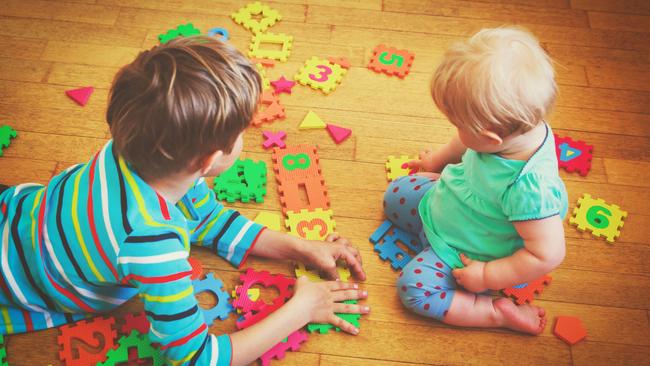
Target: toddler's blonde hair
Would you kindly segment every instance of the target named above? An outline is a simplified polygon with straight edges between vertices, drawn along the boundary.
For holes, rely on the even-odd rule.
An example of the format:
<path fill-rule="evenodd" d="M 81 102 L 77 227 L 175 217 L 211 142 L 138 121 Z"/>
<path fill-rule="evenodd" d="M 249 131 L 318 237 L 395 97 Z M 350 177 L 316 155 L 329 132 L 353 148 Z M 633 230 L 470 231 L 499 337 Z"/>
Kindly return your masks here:
<path fill-rule="evenodd" d="M 518 132 L 523 133 L 538 125 L 553 106 L 557 92 L 552 61 L 532 34 L 520 28 L 508 27 L 481 30 L 468 40 L 452 45 L 443 58 L 435 73 L 431 83 L 431 93 L 436 105 L 455 126 L 467 128 L 475 133 L 485 129 L 498 133 L 502 137 Z"/>

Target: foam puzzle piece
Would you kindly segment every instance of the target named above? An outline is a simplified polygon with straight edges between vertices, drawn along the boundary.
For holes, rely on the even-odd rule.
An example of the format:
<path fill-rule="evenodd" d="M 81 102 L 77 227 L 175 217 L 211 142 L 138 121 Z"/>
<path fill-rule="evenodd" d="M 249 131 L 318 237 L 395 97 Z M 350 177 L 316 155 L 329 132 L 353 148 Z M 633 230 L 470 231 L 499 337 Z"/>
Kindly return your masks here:
<path fill-rule="evenodd" d="M 399 177 L 413 174 L 417 172 L 417 169 L 408 169 L 408 162 L 415 159 L 416 161 L 417 157 L 411 157 L 404 155 L 397 157 L 391 155 L 388 158 L 386 164 L 385 162 L 387 179 L 389 182 L 394 180 Z"/>
<path fill-rule="evenodd" d="M 263 135 L 265 139 L 263 143 L 263 148 L 266 149 L 276 146 L 280 148 L 286 147 L 286 143 L 282 140 L 286 137 L 286 132 L 282 131 L 275 132 L 271 131 L 263 131 Z"/>
<path fill-rule="evenodd" d="M 618 206 L 614 204 L 609 204 L 601 199 L 593 199 L 591 195 L 584 193 L 578 201 L 569 220 L 570 224 L 576 226 L 579 231 L 588 231 L 596 237 L 604 237 L 608 242 L 613 243 L 617 239 L 624 224 L 624 220 L 627 216 L 627 212 L 623 210 Z"/>
<path fill-rule="evenodd" d="M 250 300 L 254 302 L 258 300 L 260 296 L 260 290 L 256 288 L 250 288 L 247 293 Z M 236 294 L 238 286 L 237 285 L 233 291 L 232 289 L 231 296 L 233 300 L 233 301 L 237 298 L 237 294 Z M 241 314 L 243 310 L 239 309 L 235 309 L 237 313 L 237 314 Z"/>
<path fill-rule="evenodd" d="M 298 212 L 290 211 L 287 212 L 287 219 L 285 220 L 285 224 L 290 234 L 309 240 L 324 240 L 327 236 L 335 231 L 336 224 L 333 218 L 333 214 L 332 210 L 324 210 L 320 208 L 312 211 L 304 209 Z"/>
<path fill-rule="evenodd" d="M 78 321 L 72 324 L 67 324 L 59 327 L 59 333 L 56 340 L 61 347 L 59 351 L 59 359 L 69 366 L 84 366 L 92 364 L 97 364 L 105 361 L 107 356 L 108 351 L 114 348 L 117 337 L 117 333 L 114 328 L 115 320 L 113 317 L 98 317 L 91 319 Z M 84 343 L 87 347 L 82 347 L 79 343 Z M 88 348 L 97 352 L 88 352 Z M 73 346 L 73 340 L 75 340 L 76 347 Z"/>
<path fill-rule="evenodd" d="M 385 261 L 388 260 L 390 263 L 392 268 L 396 270 L 402 269 L 412 258 L 408 253 L 399 247 L 394 239 L 390 236 L 386 236 L 382 243 L 378 243 L 374 245 L 374 251 L 376 251 L 381 259 Z"/>
<path fill-rule="evenodd" d="M 347 58 L 343 57 L 328 57 L 328 61 L 333 64 L 337 64 L 341 66 L 341 67 L 345 69 L 349 69 L 351 66 L 350 62 Z"/>
<path fill-rule="evenodd" d="M 234 163 L 232 167 L 214 178 L 214 190 L 219 200 L 225 200 L 232 203 L 238 200 L 245 203 L 253 200 L 259 203 L 264 201 L 264 197 L 267 192 L 266 186 L 267 182 L 267 172 L 266 163 L 262 161 L 255 162 L 251 159 L 240 160 Z"/>
<path fill-rule="evenodd" d="M 260 108 L 253 118 L 252 122 L 251 122 L 254 126 L 258 126 L 266 122 L 271 122 L 276 120 L 285 118 L 285 108 L 281 103 L 279 99 L 273 92 L 269 90 L 264 90 L 262 94 L 260 101 L 261 104 L 267 108 L 263 109 Z"/>
<path fill-rule="evenodd" d="M 272 359 L 280 360 L 284 358 L 286 352 L 290 350 L 296 352 L 300 347 L 300 345 L 308 340 L 308 335 L 305 331 L 301 330 L 297 330 L 290 334 L 285 341 L 279 343 L 269 350 L 262 355 L 260 359 L 262 366 L 268 366 L 271 362 Z"/>
<path fill-rule="evenodd" d="M 87 103 L 90 97 L 94 91 L 94 87 L 81 87 L 83 88 L 73 89 L 65 91 L 65 94 L 71 99 L 81 106 L 85 106 Z"/>
<path fill-rule="evenodd" d="M 275 65 L 275 60 L 268 59 L 262 58 L 260 59 L 256 58 L 252 57 L 254 58 L 250 58 L 253 63 L 258 64 L 258 63 L 262 65 L 265 68 L 274 67 Z"/>
<path fill-rule="evenodd" d="M 296 278 L 298 278 L 301 276 L 306 276 L 310 281 L 315 282 L 320 282 L 324 280 L 319 274 L 316 270 L 310 268 L 301 263 L 296 263 L 294 271 Z M 351 276 L 349 269 L 345 267 L 341 264 L 337 264 L 337 270 L 338 274 L 341 281 L 348 282 Z"/>
<path fill-rule="evenodd" d="M 202 264 L 198 259 L 189 257 L 188 260 L 189 263 L 192 268 L 192 273 L 190 278 L 193 280 L 197 280 L 203 276 L 203 268 Z"/>
<path fill-rule="evenodd" d="M 331 324 L 327 323 L 309 323 L 307 326 L 308 333 L 312 333 L 317 331 L 321 334 L 327 334 L 333 327 L 337 333 L 342 329 Z M 359 321 L 361 317 L 361 314 L 340 313 L 336 313 L 337 316 L 359 328 L 360 326 Z M 349 304 L 357 304 L 357 300 L 347 300 L 342 303 Z"/>
<path fill-rule="evenodd" d="M 274 287 L 278 290 L 279 296 L 273 300 L 273 305 L 281 305 L 293 295 L 293 287 L 295 283 L 295 279 L 279 274 L 272 275 L 267 271 L 256 271 L 250 268 L 246 272 L 240 275 L 241 285 L 236 288 L 237 297 L 232 302 L 233 308 L 240 309 L 245 313 L 259 311 L 267 305 L 261 298 L 253 301 L 248 297 L 243 294 L 247 294 L 249 289 L 256 285 L 261 285 L 265 287 Z"/>
<path fill-rule="evenodd" d="M 558 160 L 558 164 L 559 168 L 563 168 L 568 172 L 572 172 L 577 171 L 582 176 L 586 176 L 591 168 L 593 145 L 589 145 L 582 141 L 575 141 L 569 137 L 560 138 L 559 136 L 554 134 L 555 140 L 556 155 Z"/>
<path fill-rule="evenodd" d="M 390 76 L 394 75 L 400 78 L 404 78 L 410 71 L 411 66 L 414 60 L 415 54 L 403 49 L 401 50 L 381 44 L 374 48 L 374 50 L 367 67 L 372 70 L 378 73 L 383 73 Z"/>
<path fill-rule="evenodd" d="M 212 325 L 215 319 L 225 320 L 233 310 L 233 306 L 229 302 L 229 296 L 227 292 L 223 290 L 223 282 L 215 277 L 213 272 L 209 272 L 204 279 L 191 281 L 196 295 L 203 292 L 211 292 L 217 299 L 216 305 L 208 309 L 201 307 L 205 321 L 208 325 Z"/>
<path fill-rule="evenodd" d="M 525 284 L 518 285 L 513 287 L 502 290 L 503 294 L 509 297 L 512 297 L 519 306 L 525 303 L 531 303 L 534 299 L 534 294 L 541 294 L 544 288 L 551 283 L 552 277 L 547 275 L 545 275 L 537 279 L 529 282 Z"/>
<path fill-rule="evenodd" d="M 149 365 L 160 366 L 164 365 L 164 359 L 158 350 L 152 346 L 147 336 L 140 333 L 136 330 L 134 330 L 127 336 L 122 336 L 118 341 L 118 346 L 113 348 L 107 352 L 105 361 L 103 362 L 97 363 L 97 366 L 117 366 L 127 362 L 132 363 L 134 361 L 129 358 L 129 348 L 137 348 L 138 360 L 146 359 Z"/>
<path fill-rule="evenodd" d="M 4 337 L 1 333 L 0 336 L 0 366 L 8 366 L 8 364 L 6 358 L 7 356 L 5 342 Z"/>
<path fill-rule="evenodd" d="M 241 25 L 248 30 L 254 33 L 264 32 L 270 27 L 283 18 L 278 11 L 256 1 L 256 2 L 247 4 L 231 15 L 231 17 L 237 24 Z M 261 15 L 261 19 L 257 20 L 254 18 Z"/>
<path fill-rule="evenodd" d="M 277 34 L 268 32 L 266 33 L 257 33 L 252 38 L 248 53 L 249 57 L 274 59 L 282 62 L 286 62 L 291 53 L 293 42 L 293 36 L 287 35 L 283 33 Z M 262 44 L 268 44 L 279 45 L 280 49 L 278 51 L 277 46 L 270 48 L 262 48 Z"/>
<path fill-rule="evenodd" d="M 352 134 L 352 130 L 350 129 L 331 124 L 326 124 L 326 128 L 328 132 L 337 145 L 338 144 L 339 144 L 346 140 Z"/>
<path fill-rule="evenodd" d="M 291 91 L 296 82 L 289 80 L 288 80 L 283 76 L 280 77 L 280 78 L 276 80 L 271 82 L 271 84 L 275 90 L 275 94 L 280 94 L 282 93 L 291 94 Z"/>
<path fill-rule="evenodd" d="M 299 126 L 299 129 L 324 129 L 326 128 L 326 124 L 322 120 L 315 112 L 311 111 L 309 111 Z"/>
<path fill-rule="evenodd" d="M 7 125 L 4 125 L 0 127 L 0 156 L 4 155 L 3 154 L 3 149 L 9 147 L 10 144 L 12 139 L 17 137 L 17 132 L 11 127 Z"/>
<path fill-rule="evenodd" d="M 195 35 L 200 35 L 200 30 L 194 27 L 192 23 L 187 23 L 189 24 L 179 25 L 177 28 L 168 30 L 167 32 L 158 36 L 158 38 L 161 44 L 164 44 L 175 38 L 180 37 L 187 37 Z"/>
<path fill-rule="evenodd" d="M 269 212 L 263 211 L 258 214 L 254 220 L 257 223 L 265 226 L 271 230 L 276 231 L 280 231 L 282 227 L 282 219 L 280 215 Z"/>
<path fill-rule="evenodd" d="M 266 73 L 266 69 L 264 65 L 260 62 L 256 63 L 255 64 L 256 68 L 262 80 L 262 86 L 263 92 L 267 90 L 270 90 L 271 86 L 270 81 L 267 76 Z"/>
<path fill-rule="evenodd" d="M 587 337 L 587 332 L 580 319 L 576 317 L 568 316 L 558 316 L 555 323 L 554 327 L 553 332 L 556 336 L 564 341 L 569 345 L 573 345 L 581 341 Z"/>
<path fill-rule="evenodd" d="M 328 94 L 336 89 L 336 88 L 341 81 L 347 70 L 342 67 L 338 64 L 334 64 L 327 60 L 321 59 L 317 57 L 311 57 L 300 69 L 293 79 L 302 85 L 311 87 L 316 90 L 321 90 L 323 93 Z"/>
<path fill-rule="evenodd" d="M 219 35 L 221 36 L 220 40 L 225 42 L 229 40 L 229 33 L 226 28 L 218 27 L 213 27 L 215 28 L 211 28 L 208 32 L 208 36 L 213 37 L 217 36 L 215 35 Z"/>
<path fill-rule="evenodd" d="M 147 318 L 144 312 L 140 312 L 136 313 L 127 313 L 124 317 L 124 322 L 119 332 L 123 335 L 128 335 L 134 330 L 135 330 L 142 334 L 148 334 L 150 326 L 150 323 Z"/>
<path fill-rule="evenodd" d="M 394 226 L 389 220 L 385 220 L 380 227 L 371 234 L 369 241 L 374 245 L 374 249 L 379 255 L 381 259 L 390 261 L 392 267 L 396 270 L 403 268 L 411 259 L 411 255 L 399 247 L 397 243 L 401 243 L 415 254 L 419 253 L 423 248 L 422 244 L 416 236 L 400 229 Z"/>

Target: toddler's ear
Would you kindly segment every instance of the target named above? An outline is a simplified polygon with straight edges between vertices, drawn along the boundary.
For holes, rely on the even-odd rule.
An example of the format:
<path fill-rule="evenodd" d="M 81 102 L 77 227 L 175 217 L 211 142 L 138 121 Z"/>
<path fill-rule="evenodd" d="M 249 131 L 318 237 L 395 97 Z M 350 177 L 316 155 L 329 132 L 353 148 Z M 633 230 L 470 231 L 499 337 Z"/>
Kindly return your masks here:
<path fill-rule="evenodd" d="M 503 139 L 496 133 L 492 131 L 484 129 L 480 131 L 480 134 L 488 139 L 490 144 L 492 145 L 499 146 L 503 143 Z"/>

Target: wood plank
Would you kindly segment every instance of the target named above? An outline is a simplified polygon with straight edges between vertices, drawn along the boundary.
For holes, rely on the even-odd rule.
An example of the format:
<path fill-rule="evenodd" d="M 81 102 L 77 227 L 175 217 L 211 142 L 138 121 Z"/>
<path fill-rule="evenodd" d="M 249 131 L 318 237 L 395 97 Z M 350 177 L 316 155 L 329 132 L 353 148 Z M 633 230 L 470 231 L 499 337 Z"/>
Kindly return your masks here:
<path fill-rule="evenodd" d="M 516 4 L 536 6 L 547 8 L 569 8 L 569 0 L 542 0 L 538 1 L 534 0 L 476 0 L 476 1 L 485 3 L 500 4 Z"/>
<path fill-rule="evenodd" d="M 511 4 L 486 4 L 479 2 L 451 0 L 429 0 L 425 1 L 411 0 L 386 0 L 384 4 L 384 11 L 413 13 L 460 18 L 485 19 L 500 21 L 506 23 L 526 23 L 580 27 L 589 27 L 586 11 L 572 9 L 553 9 L 536 4 L 531 6 Z"/>
<path fill-rule="evenodd" d="M 0 120 L 6 121 L 16 129 L 20 131 L 35 132 L 46 134 L 69 135 L 100 138 L 104 138 L 108 130 L 108 126 L 103 116 L 93 117 L 89 116 L 84 110 L 80 108 L 69 110 L 59 108 L 41 107 L 37 109 L 24 105 L 7 104 L 0 102 Z"/>
<path fill-rule="evenodd" d="M 8 36 L 0 37 L 0 57 L 9 57 L 16 59 L 36 60 L 40 58 L 40 56 L 44 50 L 47 42 L 44 40 L 28 38 L 23 38 Z"/>
<path fill-rule="evenodd" d="M 23 132 L 19 131 L 20 139 L 12 142 L 11 148 L 6 150 L 2 157 L 30 158 L 47 161 L 76 162 L 76 163 L 89 161 L 94 154 L 101 149 L 106 142 L 105 139 L 74 136 L 68 136 L 38 133 L 34 132 Z M 63 150 L 61 146 L 67 147 Z"/>
<path fill-rule="evenodd" d="M 645 14 L 650 14 L 650 5 L 647 1 L 641 0 L 621 0 L 617 1 L 603 0 L 570 0 L 572 8 L 577 9 L 618 13 Z"/>
<path fill-rule="evenodd" d="M 47 83 L 52 84 L 73 86 L 86 85 L 91 85 L 95 88 L 110 89 L 113 80 L 120 68 L 113 66 L 102 66 L 82 64 L 54 62 L 46 81 Z"/>
<path fill-rule="evenodd" d="M 45 79 L 51 66 L 50 62 L 39 61 L 35 60 L 22 60 L 11 58 L 0 57 L 0 79 L 5 80 L 36 82 L 40 82 Z"/>
<path fill-rule="evenodd" d="M 132 62 L 140 51 L 139 48 L 104 45 L 75 43 L 56 41 L 49 41 L 41 58 L 44 60 L 71 63 L 88 64 L 92 65 L 120 67 L 126 64 Z"/>
<path fill-rule="evenodd" d="M 561 64 L 570 64 L 614 68 L 626 68 L 637 69 L 645 67 L 650 63 L 650 53 L 644 51 L 615 49 L 598 47 L 572 46 L 552 43 L 545 43 L 544 48 L 552 58 Z"/>
<path fill-rule="evenodd" d="M 634 346 L 596 342 L 591 342 L 588 337 L 586 342 L 582 342 L 572 347 L 571 352 L 573 361 L 573 365 L 578 366 L 607 365 L 607 366 L 630 365 L 650 365 L 650 347 L 638 346 Z M 614 342 L 615 338 L 610 341 Z"/>
<path fill-rule="evenodd" d="M 590 11 L 588 13 L 589 23 L 592 28 L 622 31 L 643 32 L 650 33 L 650 16 L 645 15 L 625 14 L 620 14 Z"/>
<path fill-rule="evenodd" d="M 642 162 L 635 162 L 617 159 L 604 159 L 605 166 L 609 182 L 613 184 L 638 186 L 643 187 L 650 187 L 650 183 L 646 178 L 650 173 L 650 163 Z"/>
<path fill-rule="evenodd" d="M 575 131 L 590 131 L 596 133 L 604 133 L 634 136 L 641 136 L 646 137 L 650 136 L 650 114 L 624 112 L 595 110 L 578 107 L 572 107 L 556 106 L 549 117 L 548 120 L 554 128 Z"/>
<path fill-rule="evenodd" d="M 0 180 L 0 184 L 13 185 L 30 182 L 44 184 L 48 183 L 57 164 L 53 161 L 34 160 L 27 158 L 21 158 L 11 157 L 10 153 L 14 146 L 23 143 L 21 133 L 12 143 L 9 148 L 4 149 L 3 155 L 0 159 L 0 172 L 2 172 L 2 177 Z"/>
<path fill-rule="evenodd" d="M 345 357 L 329 355 L 322 355 L 320 363 L 321 366 L 345 366 L 349 365 L 366 366 L 397 366 L 418 365 L 422 365 L 418 363 L 410 363 L 400 362 L 386 361 L 375 359 L 363 359 L 355 357 Z"/>
<path fill-rule="evenodd" d="M 18 0 L 4 0 L 2 9 L 0 7 L 0 16 L 5 16 L 27 18 L 48 19 L 106 25 L 113 25 L 119 13 L 119 8 L 114 6 L 107 6 L 91 4 L 75 4 L 64 2 L 58 2 L 31 0 L 27 2 Z"/>
<path fill-rule="evenodd" d="M 77 111 L 82 110 L 84 114 L 90 118 L 103 119 L 105 110 L 108 91 L 101 89 L 95 90 L 88 103 L 82 108 L 77 104 L 66 96 L 65 91 L 70 87 L 38 83 L 32 83 L 8 81 L 0 80 L 0 99 L 4 105 L 10 105 L 28 108 L 37 105 L 40 107 Z"/>
<path fill-rule="evenodd" d="M 646 92 L 650 91 L 650 75 L 646 72 L 648 68 L 638 68 L 634 69 L 630 68 L 611 68 L 607 67 L 587 66 L 586 70 L 590 85 L 597 87 L 604 88 L 631 90 L 636 90 Z"/>
<path fill-rule="evenodd" d="M 146 34 L 146 31 L 133 27 L 124 27 L 116 28 L 109 26 L 64 21 L 32 19 L 0 17 L 0 35 L 13 37 L 32 38 L 64 42 L 75 42 L 127 47 L 140 47 Z"/>

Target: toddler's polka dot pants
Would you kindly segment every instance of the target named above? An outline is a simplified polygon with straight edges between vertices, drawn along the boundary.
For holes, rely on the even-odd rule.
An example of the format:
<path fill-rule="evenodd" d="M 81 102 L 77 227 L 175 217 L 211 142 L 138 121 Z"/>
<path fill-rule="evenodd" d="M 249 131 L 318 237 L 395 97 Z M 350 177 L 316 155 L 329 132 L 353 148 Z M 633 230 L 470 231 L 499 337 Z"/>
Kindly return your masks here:
<path fill-rule="evenodd" d="M 400 298 L 404 305 L 412 311 L 421 315 L 443 320 L 447 313 L 458 285 L 451 274 L 451 268 L 442 261 L 433 251 L 423 232 L 422 222 L 417 208 L 422 198 L 427 191 L 435 187 L 436 182 L 429 178 L 415 175 L 400 177 L 390 184 L 384 196 L 384 209 L 386 217 L 394 224 L 401 229 L 416 235 L 422 240 L 424 249 L 418 254 L 405 266 L 400 274 L 397 286 Z"/>

